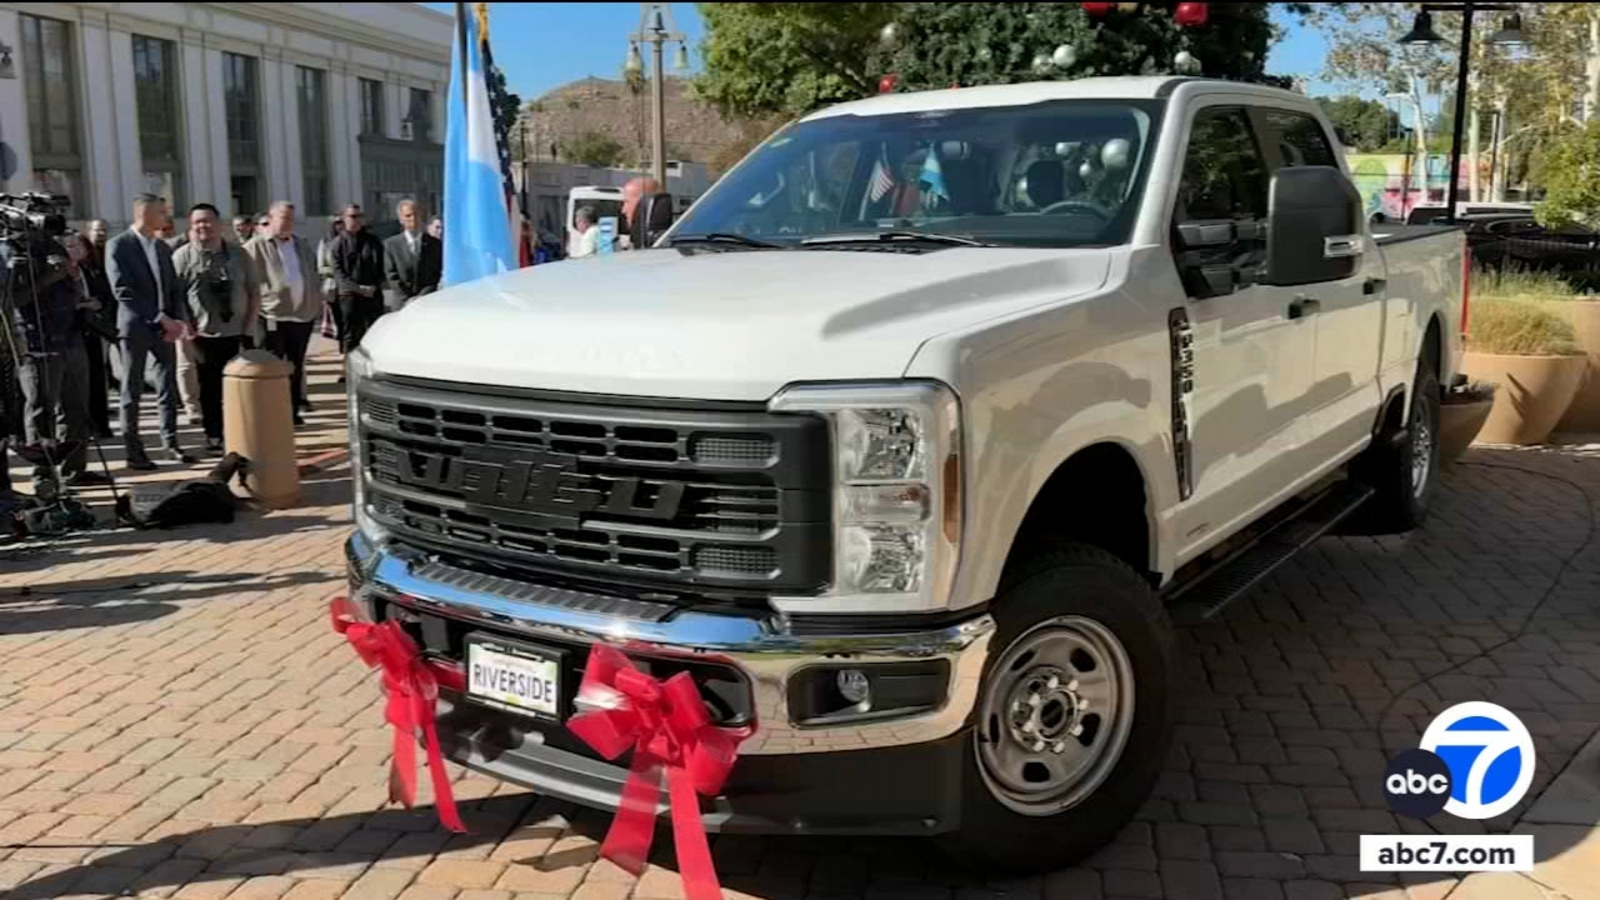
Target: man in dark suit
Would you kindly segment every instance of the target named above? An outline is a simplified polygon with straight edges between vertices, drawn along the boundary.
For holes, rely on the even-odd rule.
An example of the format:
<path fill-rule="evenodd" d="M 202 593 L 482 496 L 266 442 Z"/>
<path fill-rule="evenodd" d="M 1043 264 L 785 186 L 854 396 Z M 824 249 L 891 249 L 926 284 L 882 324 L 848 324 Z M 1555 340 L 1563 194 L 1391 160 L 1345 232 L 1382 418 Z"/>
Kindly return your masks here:
<path fill-rule="evenodd" d="M 384 249 L 382 242 L 364 227 L 362 211 L 358 204 L 350 204 L 342 211 L 343 231 L 333 242 L 330 252 L 336 289 L 336 304 L 341 317 L 341 350 L 346 353 L 358 348 L 366 331 L 383 312 Z"/>
<path fill-rule="evenodd" d="M 402 226 L 402 232 L 384 241 L 386 278 L 388 287 L 385 293 L 386 312 L 398 310 L 415 297 L 437 290 L 442 276 L 442 243 L 438 238 L 423 231 L 415 202 L 408 199 L 400 202 L 396 208 L 397 218 Z"/>
<path fill-rule="evenodd" d="M 194 461 L 179 448 L 177 433 L 178 395 L 175 350 L 175 342 L 188 334 L 186 294 L 172 263 L 172 248 L 158 236 L 168 217 L 164 199 L 147 193 L 135 197 L 133 225 L 128 230 L 111 239 L 106 248 L 106 274 L 117 305 L 117 328 L 122 361 L 119 421 L 130 469 L 147 470 L 155 468 L 139 435 L 139 409 L 147 354 L 155 361 L 162 447 L 168 458 L 181 464 Z"/>

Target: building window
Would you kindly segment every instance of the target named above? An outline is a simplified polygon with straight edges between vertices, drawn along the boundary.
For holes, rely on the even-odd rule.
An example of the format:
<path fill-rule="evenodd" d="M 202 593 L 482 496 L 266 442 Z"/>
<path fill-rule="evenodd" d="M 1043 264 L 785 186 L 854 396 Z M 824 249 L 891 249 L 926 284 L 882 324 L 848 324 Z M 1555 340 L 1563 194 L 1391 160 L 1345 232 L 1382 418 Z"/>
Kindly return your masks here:
<path fill-rule="evenodd" d="M 409 107 L 408 112 L 412 123 L 413 137 L 424 140 L 432 140 L 431 101 L 431 95 L 429 91 L 412 87 L 409 91 Z"/>
<path fill-rule="evenodd" d="M 361 136 L 381 137 L 385 134 L 383 113 L 384 107 L 383 100 L 384 86 L 380 81 L 363 78 L 359 80 L 361 103 Z"/>
<path fill-rule="evenodd" d="M 182 208 L 182 177 L 181 140 L 177 102 L 178 76 L 174 43 L 168 41 L 134 34 L 132 40 L 138 127 L 146 189 L 167 199 L 174 208 Z"/>
<path fill-rule="evenodd" d="M 77 211 L 82 164 L 79 150 L 75 82 L 70 23 L 23 14 L 19 18 L 22 48 L 21 59 L 29 133 L 32 147 L 35 187 L 40 190 L 66 195 L 74 200 L 73 207 Z"/>
<path fill-rule="evenodd" d="M 325 73 L 320 70 L 301 66 L 297 68 L 297 96 L 304 192 L 304 215 L 313 216 L 329 215 L 331 208 L 328 168 L 327 111 L 325 87 Z"/>
<path fill-rule="evenodd" d="M 261 173 L 259 129 L 259 96 L 258 61 L 254 57 L 224 52 L 222 56 L 224 105 L 229 157 L 231 191 L 235 214 L 253 213 L 260 208 L 260 198 L 255 194 Z"/>

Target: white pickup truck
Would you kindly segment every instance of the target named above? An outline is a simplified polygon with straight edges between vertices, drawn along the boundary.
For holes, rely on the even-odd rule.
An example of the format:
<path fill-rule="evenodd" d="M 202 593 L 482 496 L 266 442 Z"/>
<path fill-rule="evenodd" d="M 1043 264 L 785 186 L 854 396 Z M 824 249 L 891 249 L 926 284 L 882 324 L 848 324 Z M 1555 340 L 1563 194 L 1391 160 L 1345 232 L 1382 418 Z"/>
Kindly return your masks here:
<path fill-rule="evenodd" d="M 1167 753 L 1177 621 L 1206 617 L 1335 524 L 1373 534 L 1412 528 L 1424 518 L 1437 481 L 1440 386 L 1455 384 L 1466 245 L 1456 228 L 1393 226 L 1372 234 L 1319 106 L 1294 92 L 1198 78 L 1111 78 L 889 95 L 819 110 L 767 139 L 647 250 L 527 269 L 441 291 L 381 320 L 347 361 L 358 528 L 347 545 L 353 593 L 372 620 L 399 619 L 436 663 L 516 670 L 516 691 L 445 691 L 439 707 L 447 753 L 469 767 L 587 805 L 615 808 L 627 769 L 601 759 L 563 728 L 590 643 L 613 642 L 654 675 L 690 671 L 716 723 L 755 727 L 722 794 L 702 803 L 710 831 L 933 835 L 987 870 L 1040 871 L 1075 859 L 1108 840 L 1144 803 Z"/>

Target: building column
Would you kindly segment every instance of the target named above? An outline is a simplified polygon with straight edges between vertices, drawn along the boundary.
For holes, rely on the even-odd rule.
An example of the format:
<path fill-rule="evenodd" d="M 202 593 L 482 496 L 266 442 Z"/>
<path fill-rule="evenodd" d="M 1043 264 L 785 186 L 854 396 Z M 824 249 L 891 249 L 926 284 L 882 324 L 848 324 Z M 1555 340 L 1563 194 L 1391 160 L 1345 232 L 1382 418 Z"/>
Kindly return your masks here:
<path fill-rule="evenodd" d="M 391 139 L 398 140 L 403 138 L 401 122 L 407 113 L 406 104 L 406 89 L 397 83 L 387 82 L 383 86 L 385 99 L 384 104 L 384 133 Z"/>
<path fill-rule="evenodd" d="M 13 49 L 12 58 L 17 77 L 11 80 L 0 81 L 0 142 L 10 149 L 15 161 L 15 170 L 0 183 L 8 193 L 33 188 L 33 178 L 25 94 L 23 82 L 19 13 L 6 10 L 0 17 L 0 40 Z"/>
<path fill-rule="evenodd" d="M 296 206 L 297 218 L 311 214 L 305 208 L 305 199 L 300 131 L 298 119 L 298 101 L 296 65 L 284 61 L 278 68 L 282 101 L 279 121 L 283 123 L 282 141 L 287 197 Z M 315 215 L 324 215 L 326 211 L 318 210 Z"/>
<path fill-rule="evenodd" d="M 345 122 L 347 129 L 344 144 L 347 154 L 347 175 L 346 186 L 351 202 L 363 202 L 364 192 L 360 139 L 361 111 L 360 80 L 356 75 L 341 75 L 345 85 L 343 101 L 346 112 Z"/>
<path fill-rule="evenodd" d="M 213 131 L 222 123 L 211 121 L 208 99 L 212 86 L 209 81 L 201 34 L 185 30 L 178 44 L 179 57 L 180 99 L 182 114 L 184 169 L 185 209 L 172 209 L 174 220 L 182 220 L 188 206 L 198 202 L 216 202 L 218 198 L 214 197 L 213 160 L 211 147 Z"/>
<path fill-rule="evenodd" d="M 107 30 L 109 69 L 108 76 L 111 84 L 113 105 L 116 111 L 113 118 L 116 130 L 114 150 L 120 167 L 123 192 L 113 213 L 122 222 L 131 222 L 133 195 L 147 190 L 144 178 L 142 152 L 139 137 L 131 36 L 129 32 L 118 30 Z M 107 216 L 113 215 L 108 209 Z"/>
<path fill-rule="evenodd" d="M 326 74 L 328 128 L 329 182 L 331 199 L 335 207 L 341 208 L 348 203 L 361 203 L 362 199 L 351 178 L 350 161 L 357 136 L 359 112 L 353 120 L 349 103 L 354 92 L 352 79 L 343 72 L 330 68 Z"/>
<path fill-rule="evenodd" d="M 82 77 L 78 86 L 84 111 L 80 150 L 93 194 L 85 197 L 89 216 L 107 219 L 109 227 L 117 227 L 125 223 L 124 210 L 134 191 L 124 180 L 120 150 L 121 133 L 120 119 L 134 117 L 133 109 L 119 109 L 111 66 L 111 42 L 114 36 L 105 26 L 84 21 L 79 27 L 78 56 Z"/>
<path fill-rule="evenodd" d="M 212 176 L 210 191 L 214 199 L 211 201 L 230 216 L 251 211 L 233 209 L 231 195 L 231 169 L 229 157 L 226 118 L 226 109 L 223 93 L 222 51 L 208 48 L 204 50 L 203 60 L 206 82 L 206 104 L 209 126 L 208 139 Z"/>
<path fill-rule="evenodd" d="M 283 84 L 282 63 L 277 59 L 263 56 L 260 61 L 259 83 L 261 88 L 263 108 L 260 143 L 267 204 L 287 199 L 292 201 L 287 163 L 286 124 L 291 113 L 286 106 Z"/>

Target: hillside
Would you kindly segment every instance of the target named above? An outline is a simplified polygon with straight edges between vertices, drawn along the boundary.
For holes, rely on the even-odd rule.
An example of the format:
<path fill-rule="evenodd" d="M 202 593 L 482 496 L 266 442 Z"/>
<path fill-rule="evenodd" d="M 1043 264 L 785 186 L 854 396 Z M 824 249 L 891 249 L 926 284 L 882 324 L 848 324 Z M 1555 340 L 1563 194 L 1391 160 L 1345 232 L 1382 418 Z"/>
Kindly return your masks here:
<path fill-rule="evenodd" d="M 550 160 L 552 144 L 558 146 L 588 131 L 605 133 L 624 147 L 624 164 L 647 165 L 651 154 L 651 116 L 649 84 L 635 95 L 624 81 L 590 77 L 558 87 L 526 105 L 523 115 L 529 117 L 528 129 L 529 155 L 536 160 Z M 666 132 L 669 159 L 703 162 L 711 160 L 720 149 L 740 139 L 739 126 L 725 122 L 715 109 L 692 98 L 686 81 L 669 76 L 665 83 Z"/>

